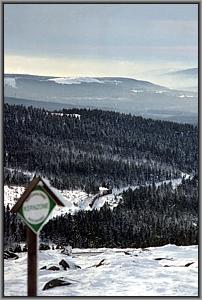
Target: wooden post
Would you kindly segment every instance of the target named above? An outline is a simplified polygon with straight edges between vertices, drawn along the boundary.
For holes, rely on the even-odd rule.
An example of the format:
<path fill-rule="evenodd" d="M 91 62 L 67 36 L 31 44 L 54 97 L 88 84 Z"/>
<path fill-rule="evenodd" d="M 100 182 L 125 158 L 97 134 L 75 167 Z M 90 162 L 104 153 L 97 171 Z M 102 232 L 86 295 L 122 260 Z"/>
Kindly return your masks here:
<path fill-rule="evenodd" d="M 37 279 L 38 267 L 37 262 L 38 244 L 38 234 L 39 232 L 47 221 L 50 214 L 56 204 L 65 207 L 64 203 L 60 200 L 58 196 L 44 180 L 40 177 L 34 177 L 30 184 L 20 198 L 16 204 L 12 207 L 11 212 L 16 213 L 21 217 L 27 226 L 27 236 L 28 256 L 27 263 L 28 261 L 27 276 L 28 278 L 27 283 L 28 287 L 27 288 L 28 297 L 33 297 L 37 296 Z M 40 211 L 40 207 L 42 208 Z"/>
<path fill-rule="evenodd" d="M 37 243 L 37 234 L 35 234 L 28 226 L 27 229 L 27 235 L 28 253 L 28 296 L 29 297 L 37 296 L 37 267 L 38 269 L 37 262 L 37 254 L 38 250 Z"/>

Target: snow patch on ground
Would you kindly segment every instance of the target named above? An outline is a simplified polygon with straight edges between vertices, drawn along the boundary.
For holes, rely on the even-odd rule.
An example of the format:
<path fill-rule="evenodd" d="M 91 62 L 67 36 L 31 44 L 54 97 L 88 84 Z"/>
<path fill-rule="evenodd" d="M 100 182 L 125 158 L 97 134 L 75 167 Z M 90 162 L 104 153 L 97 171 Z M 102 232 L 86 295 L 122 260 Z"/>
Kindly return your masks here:
<path fill-rule="evenodd" d="M 186 95 L 182 94 L 184 95 L 180 95 L 177 97 L 182 98 L 193 98 L 195 96 L 191 95 Z"/>
<path fill-rule="evenodd" d="M 101 84 L 110 83 L 117 85 L 121 83 L 122 82 L 117 80 L 103 79 L 101 81 L 101 79 L 90 77 L 61 77 L 57 78 L 52 78 L 48 79 L 48 81 L 52 81 L 59 84 L 68 85 L 76 84 L 89 83 L 96 83 Z"/>
<path fill-rule="evenodd" d="M 4 85 L 14 88 L 17 88 L 16 83 L 16 79 L 12 77 L 5 77 L 4 80 Z"/>
<path fill-rule="evenodd" d="M 74 117 L 79 119 L 80 121 L 81 115 L 79 114 L 71 114 L 57 113 L 51 113 L 51 115 L 65 116 Z"/>
<path fill-rule="evenodd" d="M 25 190 L 25 187 L 21 186 L 11 186 L 5 185 L 4 188 L 4 204 L 5 206 L 9 205 L 10 208 L 15 205 L 16 202 L 21 196 Z"/>
<path fill-rule="evenodd" d="M 60 191 L 51 186 L 51 188 L 54 192 L 64 204 L 66 206 L 62 207 L 57 206 L 51 213 L 50 217 L 55 217 L 63 214 L 68 213 L 74 214 L 80 210 L 88 210 L 99 209 L 107 202 L 111 208 L 116 207 L 122 198 L 122 193 L 130 188 L 134 190 L 140 187 L 138 186 L 129 186 L 124 187 L 120 188 L 113 188 L 111 194 L 104 195 L 95 200 L 93 206 L 91 207 L 94 195 L 87 193 L 81 190 L 64 190 Z M 4 205 L 9 204 L 10 208 L 15 204 L 25 190 L 25 187 L 16 186 L 12 186 L 4 185 Z M 181 177 L 176 179 L 171 180 L 174 190 L 182 181 L 183 176 L 186 180 L 191 176 L 188 174 L 182 173 Z M 164 180 L 166 181 L 156 183 L 157 187 L 163 183 L 169 184 L 170 180 Z M 49 181 L 43 178 L 46 184 L 50 187 Z M 101 190 L 103 189 L 101 186 Z"/>
<path fill-rule="evenodd" d="M 82 269 L 69 269 L 65 271 L 61 269 L 59 271 L 39 270 L 38 275 L 38 296 L 132 296 L 198 296 L 198 246 L 183 246 L 167 245 L 162 247 L 153 247 L 145 249 L 138 248 L 114 249 L 103 248 L 97 249 L 73 249 L 73 256 L 69 257 L 61 253 L 61 250 L 55 250 L 39 251 L 38 268 L 49 265 L 58 265 L 62 258 L 71 264 L 79 265 Z M 4 296 L 26 296 L 27 268 L 27 253 L 19 253 L 20 258 L 16 260 L 4 260 Z M 57 287 L 43 291 L 42 289 L 47 282 L 58 277 L 65 277 L 67 281 L 73 282 L 70 286 Z M 98 267 L 95 266 L 104 259 L 103 264 Z M 189 267 L 185 267 L 185 264 L 193 262 Z M 157 261 L 156 258 L 163 258 Z M 164 266 L 169 264 L 169 268 Z"/>
<path fill-rule="evenodd" d="M 136 90 L 132 89 L 131 92 L 136 93 L 143 93 L 145 91 L 143 90 Z"/>
<path fill-rule="evenodd" d="M 154 92 L 158 94 L 167 93 L 167 91 L 163 90 L 158 90 Z"/>
<path fill-rule="evenodd" d="M 80 210 L 92 210 L 92 209 L 89 205 L 92 201 L 92 195 L 88 195 L 88 194 L 80 190 L 73 190 L 75 191 L 65 190 L 59 192 L 61 193 L 58 193 L 58 191 L 52 187 L 54 194 L 61 195 L 60 197 L 59 195 L 60 200 L 64 203 L 65 207 L 61 207 L 57 206 L 56 207 L 51 213 L 51 217 L 55 217 L 66 213 L 71 213 L 73 214 Z M 8 203 L 10 207 L 11 208 L 21 196 L 25 190 L 25 187 L 21 186 L 11 186 L 5 185 L 4 188 L 4 204 L 6 207 Z"/>
<path fill-rule="evenodd" d="M 52 78 L 47 80 L 52 81 L 53 81 L 59 84 L 66 84 L 66 85 L 86 83 L 98 83 L 103 84 L 104 82 L 104 81 L 96 79 L 97 78 L 85 77 L 63 77 L 59 78 L 61 77 L 57 78 Z"/>

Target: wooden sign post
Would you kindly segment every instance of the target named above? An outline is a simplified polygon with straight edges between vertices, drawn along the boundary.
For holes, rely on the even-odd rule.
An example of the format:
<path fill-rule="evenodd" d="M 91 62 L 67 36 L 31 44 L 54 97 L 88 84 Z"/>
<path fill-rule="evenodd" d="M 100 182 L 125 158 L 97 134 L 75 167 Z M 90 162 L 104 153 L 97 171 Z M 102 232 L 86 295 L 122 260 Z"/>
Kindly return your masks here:
<path fill-rule="evenodd" d="M 37 296 L 37 279 L 38 275 L 37 268 L 38 267 L 37 260 L 37 247 L 38 237 L 28 226 L 27 228 L 27 235 L 28 255 L 28 265 L 27 269 L 28 275 L 28 283 L 27 281 L 28 287 L 28 293 L 27 293 L 29 297 L 36 296 Z"/>
<path fill-rule="evenodd" d="M 37 296 L 37 263 L 38 241 L 38 234 L 47 221 L 50 214 L 56 205 L 65 206 L 58 197 L 52 188 L 40 177 L 34 177 L 30 184 L 21 197 L 11 210 L 11 212 L 15 213 L 17 212 L 23 220 L 27 226 L 27 234 L 28 256 L 28 297 Z"/>

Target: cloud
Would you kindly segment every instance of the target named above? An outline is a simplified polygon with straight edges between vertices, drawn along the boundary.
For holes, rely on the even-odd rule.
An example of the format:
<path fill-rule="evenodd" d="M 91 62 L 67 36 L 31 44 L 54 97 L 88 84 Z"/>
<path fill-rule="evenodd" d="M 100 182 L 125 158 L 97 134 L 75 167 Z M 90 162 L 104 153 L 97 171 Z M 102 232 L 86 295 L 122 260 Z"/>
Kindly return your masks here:
<path fill-rule="evenodd" d="M 191 4 L 103 4 L 5 4 L 4 18 L 4 38 L 5 68 L 11 70 L 11 60 L 14 68 L 22 71 L 34 69 L 28 73 L 33 73 L 40 68 L 32 62 L 41 62 L 41 72 L 45 73 L 54 69 L 48 63 L 55 67 L 55 72 L 84 72 L 84 65 L 89 72 L 106 73 L 106 66 L 101 64 L 107 61 L 111 69 L 120 73 L 121 70 L 128 73 L 133 73 L 132 69 L 127 71 L 120 66 L 119 61 L 129 62 L 128 67 L 133 67 L 138 64 L 153 64 L 180 63 L 196 65 L 197 61 L 198 33 L 197 4 Z M 66 65 L 62 66 L 60 61 L 64 61 Z M 19 57 L 16 61 L 12 57 Z"/>

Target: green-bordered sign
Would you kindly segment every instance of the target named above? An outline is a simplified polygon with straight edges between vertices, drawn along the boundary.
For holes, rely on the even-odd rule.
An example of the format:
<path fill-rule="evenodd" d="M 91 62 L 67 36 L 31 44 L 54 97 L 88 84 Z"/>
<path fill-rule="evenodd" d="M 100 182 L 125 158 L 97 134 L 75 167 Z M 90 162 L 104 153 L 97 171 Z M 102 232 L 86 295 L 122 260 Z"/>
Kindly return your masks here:
<path fill-rule="evenodd" d="M 40 231 L 47 221 L 50 214 L 56 205 L 56 204 L 60 206 L 65 206 L 58 197 L 55 192 L 53 188 L 49 185 L 48 185 L 46 181 L 40 177 L 36 178 L 36 176 L 32 181 L 19 200 L 11 210 L 13 212 L 17 212 L 24 221 L 29 228 L 36 234 Z"/>
<path fill-rule="evenodd" d="M 52 188 L 47 180 L 35 176 L 32 180 L 27 188 L 13 207 L 12 206 L 11 212 L 18 213 L 27 225 L 27 234 L 28 256 L 28 264 L 27 271 L 28 269 L 27 293 L 29 297 L 33 297 L 37 296 L 37 254 L 38 244 L 37 240 L 38 238 L 37 233 L 40 231 L 47 221 L 50 214 L 56 205 L 64 206 L 61 195 L 53 188 Z"/>
<path fill-rule="evenodd" d="M 20 208 L 19 212 L 18 212 L 28 226 L 36 233 L 40 231 L 51 212 L 56 205 L 55 201 L 52 199 L 50 195 L 46 192 L 44 188 L 40 186 L 36 186 L 34 190 L 33 190 Z"/>

